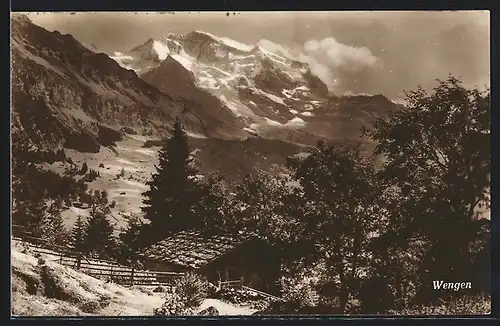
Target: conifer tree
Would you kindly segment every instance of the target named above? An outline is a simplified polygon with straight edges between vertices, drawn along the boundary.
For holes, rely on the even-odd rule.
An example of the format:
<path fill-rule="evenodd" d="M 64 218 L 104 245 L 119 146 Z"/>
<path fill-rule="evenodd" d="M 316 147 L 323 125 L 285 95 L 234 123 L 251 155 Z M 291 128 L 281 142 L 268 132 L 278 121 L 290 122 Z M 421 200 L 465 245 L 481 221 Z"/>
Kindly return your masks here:
<path fill-rule="evenodd" d="M 85 161 L 82 165 L 80 172 L 80 175 L 84 175 L 86 174 L 88 170 L 88 166 L 86 162 Z"/>
<path fill-rule="evenodd" d="M 83 221 L 82 220 L 81 216 L 78 216 L 77 220 L 71 232 L 71 238 L 70 243 L 74 249 L 75 251 L 84 253 L 86 250 L 84 240 L 85 242 L 85 225 Z"/>
<path fill-rule="evenodd" d="M 60 204 L 59 200 L 55 200 L 48 208 L 45 214 L 43 214 L 39 223 L 40 237 L 50 244 L 62 245 L 66 245 L 69 237 L 62 218 Z"/>
<path fill-rule="evenodd" d="M 93 206 L 85 229 L 85 247 L 89 253 L 105 257 L 110 257 L 113 253 L 115 245 L 113 234 L 113 227 L 107 219 L 105 214 L 95 206 Z"/>
<path fill-rule="evenodd" d="M 157 171 L 147 183 L 150 189 L 143 194 L 145 198 L 142 209 L 145 214 L 145 218 L 151 222 L 147 229 L 150 233 L 149 240 L 153 242 L 164 238 L 173 232 L 185 229 L 196 227 L 197 223 L 193 213 L 193 208 L 196 201 L 197 188 L 196 174 L 197 170 L 193 166 L 188 143 L 187 136 L 179 119 L 176 119 L 174 126 L 173 135 L 166 142 L 159 152 L 159 164 L 155 166 Z"/>
<path fill-rule="evenodd" d="M 119 258 L 124 262 L 128 264 L 132 264 L 135 262 L 137 253 L 142 246 L 142 239 L 141 237 L 143 228 L 143 224 L 137 216 L 131 216 L 128 221 L 127 227 L 121 232 L 119 236 L 120 242 L 120 248 L 119 252 L 120 256 Z"/>

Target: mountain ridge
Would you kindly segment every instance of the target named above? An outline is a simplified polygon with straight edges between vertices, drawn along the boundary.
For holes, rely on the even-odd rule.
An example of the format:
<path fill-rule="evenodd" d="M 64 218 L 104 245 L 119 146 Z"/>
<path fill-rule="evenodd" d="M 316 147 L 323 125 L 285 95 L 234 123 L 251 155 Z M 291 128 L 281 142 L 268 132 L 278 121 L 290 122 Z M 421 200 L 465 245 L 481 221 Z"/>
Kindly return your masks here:
<path fill-rule="evenodd" d="M 218 119 L 217 115 L 212 115 L 210 123 L 206 123 L 190 111 L 186 110 L 182 101 L 176 101 L 139 77 L 135 72 L 123 68 L 104 53 L 96 53 L 86 48 L 70 35 L 63 35 L 56 31 L 50 32 L 34 24 L 24 16 L 13 16 L 12 21 L 11 51 L 12 55 L 12 94 L 13 118 L 16 127 L 28 132 L 33 141 L 41 145 L 63 145 L 84 150 L 97 151 L 99 145 L 98 126 L 109 128 L 126 126 L 155 135 L 168 135 L 176 116 L 181 114 L 188 130 L 209 137 L 232 138 L 241 133 L 236 121 Z M 78 139 L 87 144 L 74 144 L 69 139 Z M 52 125 L 50 130 L 42 125 Z"/>

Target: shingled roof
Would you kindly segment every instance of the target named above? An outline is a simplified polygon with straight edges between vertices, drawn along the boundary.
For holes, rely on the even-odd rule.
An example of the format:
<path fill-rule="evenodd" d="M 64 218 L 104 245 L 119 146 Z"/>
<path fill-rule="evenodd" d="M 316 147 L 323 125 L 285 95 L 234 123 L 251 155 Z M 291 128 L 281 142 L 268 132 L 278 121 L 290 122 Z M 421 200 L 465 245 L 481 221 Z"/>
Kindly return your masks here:
<path fill-rule="evenodd" d="M 141 253 L 142 256 L 154 260 L 197 269 L 205 265 L 252 238 L 251 236 L 241 234 L 236 236 L 231 234 L 220 233 L 208 236 L 202 234 L 198 231 L 181 231 L 149 247 Z"/>

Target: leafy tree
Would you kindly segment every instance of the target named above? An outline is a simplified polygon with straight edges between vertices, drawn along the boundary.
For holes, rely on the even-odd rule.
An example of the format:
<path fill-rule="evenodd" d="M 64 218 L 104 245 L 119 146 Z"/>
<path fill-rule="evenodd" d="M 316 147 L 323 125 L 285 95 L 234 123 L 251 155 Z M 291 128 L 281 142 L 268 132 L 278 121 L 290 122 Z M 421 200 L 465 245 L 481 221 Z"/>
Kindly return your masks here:
<path fill-rule="evenodd" d="M 179 119 L 177 119 L 174 125 L 173 135 L 171 137 L 159 151 L 159 163 L 156 167 L 157 172 L 152 175 L 152 179 L 146 182 L 150 189 L 143 194 L 145 198 L 142 209 L 145 214 L 145 218 L 150 221 L 150 228 L 148 228 L 152 233 L 149 238 L 152 242 L 162 239 L 171 233 L 179 230 L 192 228 L 199 225 L 199 221 L 195 221 L 195 216 L 193 208 L 197 200 L 195 196 L 198 190 L 196 176 L 197 171 L 193 166 L 186 134 Z"/>
<path fill-rule="evenodd" d="M 113 235 L 113 227 L 106 217 L 105 213 L 100 210 L 95 206 L 91 208 L 89 217 L 87 221 L 85 232 L 85 247 L 89 253 L 105 257 L 111 257 L 115 248 L 115 243 Z"/>
<path fill-rule="evenodd" d="M 306 206 L 302 220 L 307 236 L 315 242 L 314 250 L 311 250 L 308 258 L 312 260 L 325 260 L 330 279 L 338 285 L 338 311 L 345 314 L 349 300 L 357 295 L 364 276 L 369 271 L 370 255 L 370 245 L 372 240 L 386 224 L 386 216 L 381 204 L 382 190 L 376 174 L 373 161 L 363 158 L 360 152 L 359 146 L 350 146 L 344 145 L 336 147 L 320 142 L 316 148 L 312 150 L 309 156 L 300 160 L 290 161 L 289 166 L 293 169 L 295 178 L 299 181 L 302 188 Z"/>
<path fill-rule="evenodd" d="M 470 245 L 475 242 L 478 235 L 477 212 L 482 205 L 487 205 L 491 172 L 490 159 L 490 96 L 489 91 L 482 92 L 476 89 L 466 89 L 460 80 L 450 77 L 444 81 L 438 80 L 438 84 L 430 94 L 421 88 L 407 93 L 405 108 L 393 114 L 386 120 L 378 119 L 370 130 L 365 130 L 364 134 L 378 143 L 375 154 L 384 156 L 383 176 L 391 183 L 400 203 L 397 210 L 393 210 L 392 224 L 398 225 L 399 241 L 405 241 L 400 238 L 417 238 L 425 244 L 426 255 L 423 259 L 420 272 L 424 286 L 419 296 L 424 300 L 432 298 L 436 291 L 431 291 L 432 280 L 444 278 L 448 280 L 451 274 L 459 280 L 468 279 L 470 268 L 466 268 L 471 261 Z"/>
<path fill-rule="evenodd" d="M 237 229 L 246 229 L 254 232 L 273 245 L 282 242 L 295 241 L 291 239 L 297 234 L 297 230 L 292 228 L 295 224 L 294 216 L 295 217 L 303 212 L 296 211 L 300 199 L 296 196 L 294 196 L 296 188 L 290 184 L 291 180 L 286 177 L 272 175 L 262 171 L 245 176 L 242 182 L 235 188 L 233 220 Z"/>
<path fill-rule="evenodd" d="M 200 183 L 197 195 L 198 200 L 194 207 L 195 219 L 200 221 L 200 229 L 205 232 L 224 229 L 227 230 L 230 228 L 233 209 L 233 204 L 229 188 L 221 175 L 217 173 L 205 177 Z"/>

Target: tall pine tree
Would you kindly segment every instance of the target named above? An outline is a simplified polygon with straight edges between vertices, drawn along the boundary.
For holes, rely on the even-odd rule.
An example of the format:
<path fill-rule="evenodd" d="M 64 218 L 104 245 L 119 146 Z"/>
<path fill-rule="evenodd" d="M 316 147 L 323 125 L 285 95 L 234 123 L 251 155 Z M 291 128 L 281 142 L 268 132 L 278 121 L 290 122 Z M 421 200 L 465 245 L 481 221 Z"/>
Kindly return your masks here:
<path fill-rule="evenodd" d="M 136 216 L 130 216 L 127 226 L 119 235 L 120 243 L 119 254 L 118 258 L 124 263 L 127 264 L 134 265 L 137 259 L 137 254 L 139 250 L 142 246 L 142 240 L 141 236 L 144 235 L 140 232 L 143 230 L 143 225 L 141 220 Z"/>
<path fill-rule="evenodd" d="M 78 218 L 71 232 L 70 244 L 74 249 L 75 251 L 84 253 L 86 252 L 84 244 L 85 236 L 85 225 L 81 218 L 81 216 L 78 216 Z"/>
<path fill-rule="evenodd" d="M 150 242 L 154 242 L 160 240 L 172 233 L 180 230 L 192 228 L 197 226 L 197 222 L 193 210 L 198 192 L 198 184 L 195 178 L 197 171 L 193 166 L 188 143 L 188 139 L 180 120 L 177 118 L 174 125 L 173 135 L 166 142 L 159 152 L 159 164 L 155 166 L 157 171 L 147 183 L 150 189 L 144 193 L 143 207 L 144 217 L 150 221 L 150 225 L 143 230 L 148 230 Z"/>
<path fill-rule="evenodd" d="M 40 235 L 44 241 L 50 244 L 54 244 L 62 246 L 67 244 L 69 240 L 69 236 L 65 227 L 61 213 L 61 207 L 60 209 L 61 201 L 59 200 L 55 200 L 48 207 L 39 224 Z"/>
<path fill-rule="evenodd" d="M 115 240 L 113 236 L 113 227 L 107 219 L 105 214 L 100 210 L 96 206 L 92 207 L 85 231 L 85 247 L 89 253 L 102 257 L 112 257 L 115 247 Z"/>

